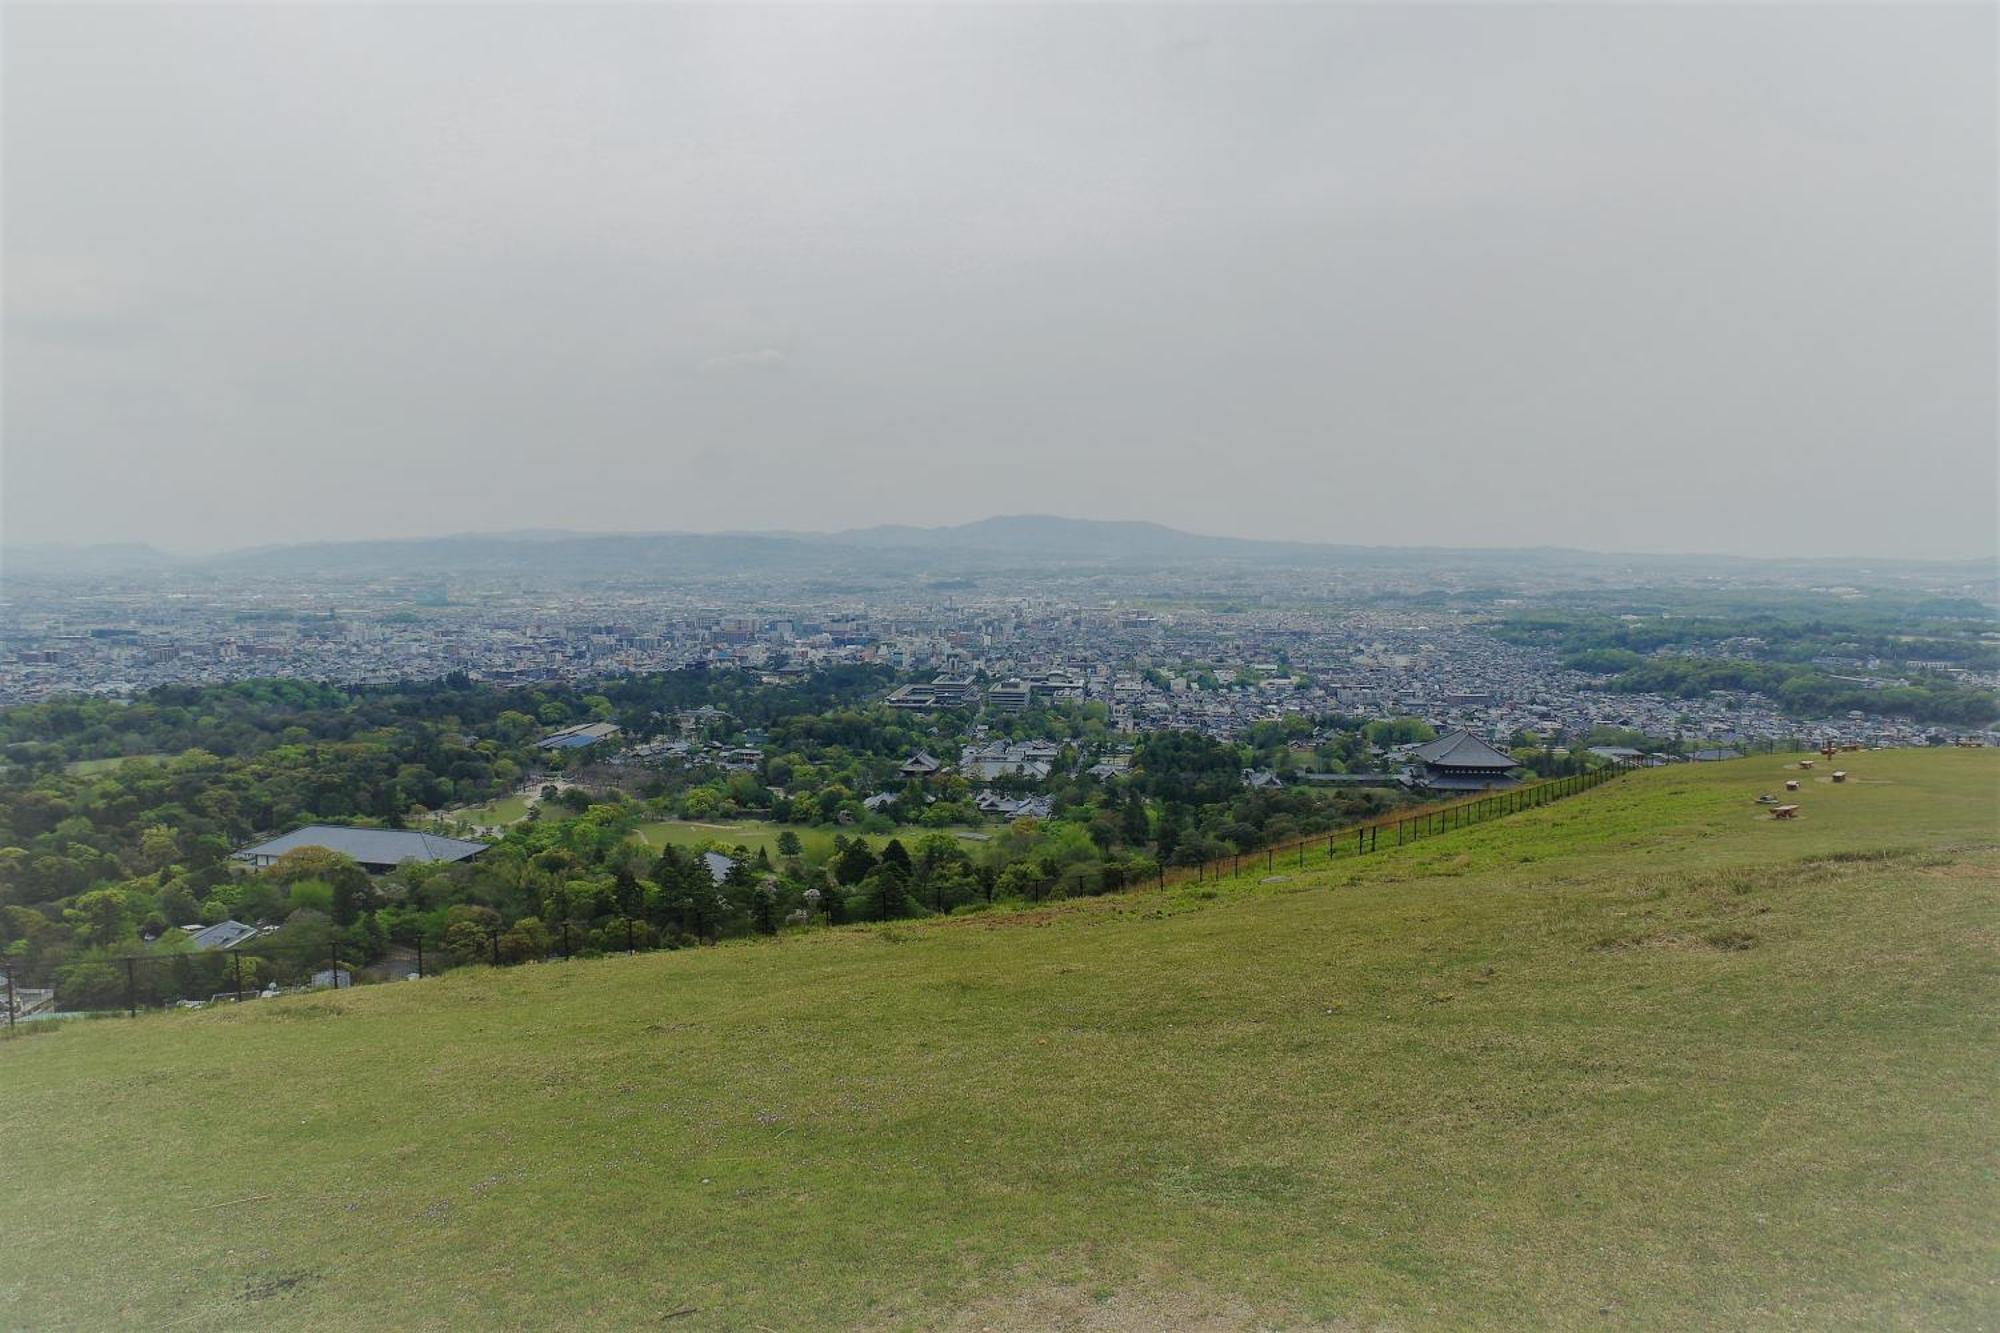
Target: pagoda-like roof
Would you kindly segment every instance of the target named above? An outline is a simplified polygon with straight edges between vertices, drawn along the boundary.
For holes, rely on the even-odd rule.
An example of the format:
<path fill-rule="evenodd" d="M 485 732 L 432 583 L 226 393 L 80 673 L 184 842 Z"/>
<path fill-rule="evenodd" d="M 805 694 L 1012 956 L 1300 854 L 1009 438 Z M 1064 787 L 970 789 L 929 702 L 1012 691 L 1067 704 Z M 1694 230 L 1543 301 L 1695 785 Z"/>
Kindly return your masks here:
<path fill-rule="evenodd" d="M 1509 769 L 1517 766 L 1517 761 L 1510 755 L 1481 740 L 1466 730 L 1460 729 L 1448 733 L 1410 752 L 1413 758 L 1427 765 L 1444 769 L 1471 769 L 1480 770 Z"/>

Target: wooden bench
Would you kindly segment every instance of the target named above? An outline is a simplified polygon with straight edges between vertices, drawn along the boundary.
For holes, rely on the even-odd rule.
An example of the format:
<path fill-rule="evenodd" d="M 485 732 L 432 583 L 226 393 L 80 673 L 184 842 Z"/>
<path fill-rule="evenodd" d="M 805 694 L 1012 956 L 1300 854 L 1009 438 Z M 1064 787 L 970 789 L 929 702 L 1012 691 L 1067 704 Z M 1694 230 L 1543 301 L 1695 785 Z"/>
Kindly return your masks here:
<path fill-rule="evenodd" d="M 1787 804 L 1775 807 L 1772 813 L 1774 819 L 1790 819 L 1795 817 L 1800 807 L 1796 804 Z"/>
<path fill-rule="evenodd" d="M 1800 789 L 1800 784 L 1798 780 L 1787 780 L 1785 784 L 1786 791 L 1795 792 Z"/>
<path fill-rule="evenodd" d="M 1802 760 L 1798 762 L 1798 767 L 1803 770 L 1809 770 L 1814 767 L 1815 761 L 1809 760 Z"/>
<path fill-rule="evenodd" d="M 1848 776 L 1846 772 L 1837 770 L 1832 773 L 1831 778 L 1834 783 L 1844 783 Z"/>

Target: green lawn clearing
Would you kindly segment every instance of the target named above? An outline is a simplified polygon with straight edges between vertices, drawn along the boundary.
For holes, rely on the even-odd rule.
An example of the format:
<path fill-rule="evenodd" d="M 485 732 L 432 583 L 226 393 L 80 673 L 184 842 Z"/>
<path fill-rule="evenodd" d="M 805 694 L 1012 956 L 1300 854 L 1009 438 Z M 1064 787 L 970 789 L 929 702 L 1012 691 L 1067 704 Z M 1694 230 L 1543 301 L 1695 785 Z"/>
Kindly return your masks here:
<path fill-rule="evenodd" d="M 742 846 L 754 854 L 761 846 L 774 858 L 778 856 L 777 839 L 789 827 L 801 840 L 803 856 L 809 861 L 821 861 L 831 854 L 834 837 L 839 830 L 787 825 L 758 820 L 701 821 L 689 820 L 665 820 L 641 824 L 636 835 L 653 848 L 672 844 L 686 847 L 701 846 L 714 841 L 726 846 Z M 872 845 L 878 849 L 893 837 L 902 839 L 907 847 L 929 832 L 943 831 L 963 838 L 969 832 L 983 836 L 992 830 L 953 827 L 942 830 L 905 826 L 888 835 L 868 835 Z M 857 830 L 845 832 L 848 837 L 862 836 Z"/>
<path fill-rule="evenodd" d="M 2000 967 L 2000 753 L 1955 751 L 1844 755 L 1839 787 L 1766 758 L 1638 773 L 1561 803 L 1376 855 L 1042 909 L 798 934 L 711 949 L 490 970 L 195 1013 L 85 1022 L 0 1044 L 0 1327 L 69 1328 L 1228 1329 L 1973 1329 L 2000 1324 Z M 1800 819 L 1775 822 L 1750 799 L 1801 776 Z"/>
<path fill-rule="evenodd" d="M 508 795 L 480 805 L 449 812 L 447 817 L 455 821 L 482 827 L 500 827 L 514 823 L 526 818 L 530 808 L 528 798 L 518 795 Z"/>

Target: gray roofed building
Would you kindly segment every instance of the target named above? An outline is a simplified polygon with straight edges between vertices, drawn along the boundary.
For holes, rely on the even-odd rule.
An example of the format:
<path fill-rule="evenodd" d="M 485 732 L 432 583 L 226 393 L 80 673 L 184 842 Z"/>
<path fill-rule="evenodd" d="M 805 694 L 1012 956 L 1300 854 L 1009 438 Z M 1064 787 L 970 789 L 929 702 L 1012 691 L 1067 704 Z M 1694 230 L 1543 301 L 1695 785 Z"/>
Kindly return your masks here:
<path fill-rule="evenodd" d="M 1457 790 L 1471 791 L 1517 785 L 1510 774 L 1518 765 L 1513 757 L 1461 729 L 1414 748 L 1408 753 L 1412 764 L 1408 777 L 1413 784 L 1434 791 Z"/>
<path fill-rule="evenodd" d="M 583 748 L 612 738 L 620 734 L 620 728 L 614 724 L 606 722 L 592 722 L 573 725 L 554 732 L 535 743 L 539 749 L 552 750 Z"/>
<path fill-rule="evenodd" d="M 313 824 L 236 852 L 234 857 L 260 868 L 269 866 L 285 854 L 301 847 L 319 847 L 345 854 L 370 873 L 381 873 L 407 862 L 426 863 L 467 861 L 485 851 L 489 844 L 411 830 L 375 829 Z"/>
<path fill-rule="evenodd" d="M 198 951 L 226 950 L 260 934 L 258 928 L 230 919 L 192 931 L 188 938 L 190 947 Z"/>
<path fill-rule="evenodd" d="M 1471 732 L 1459 728 L 1411 750 L 1411 757 L 1420 762 L 1455 768 L 1511 768 L 1517 765 L 1512 756 L 1475 737 Z"/>

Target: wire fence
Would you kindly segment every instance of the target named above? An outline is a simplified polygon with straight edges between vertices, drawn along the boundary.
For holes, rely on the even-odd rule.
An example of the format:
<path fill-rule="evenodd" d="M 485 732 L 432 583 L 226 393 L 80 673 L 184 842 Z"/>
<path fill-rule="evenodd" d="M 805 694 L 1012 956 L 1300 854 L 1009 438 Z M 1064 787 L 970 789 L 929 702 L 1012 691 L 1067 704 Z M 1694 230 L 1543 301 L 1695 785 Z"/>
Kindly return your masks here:
<path fill-rule="evenodd" d="M 1332 830 L 1245 852 L 1216 857 L 1188 866 L 1162 867 L 1154 876 L 1159 887 L 1216 880 L 1260 868 L 1273 874 L 1282 866 L 1305 867 L 1315 859 L 1322 861 L 1368 855 L 1382 848 L 1406 845 L 1541 806 L 1590 790 L 1638 767 L 1624 762 L 1614 762 L 1586 772 L 1498 790 L 1487 790 L 1460 800 L 1440 802 L 1395 811 Z"/>

